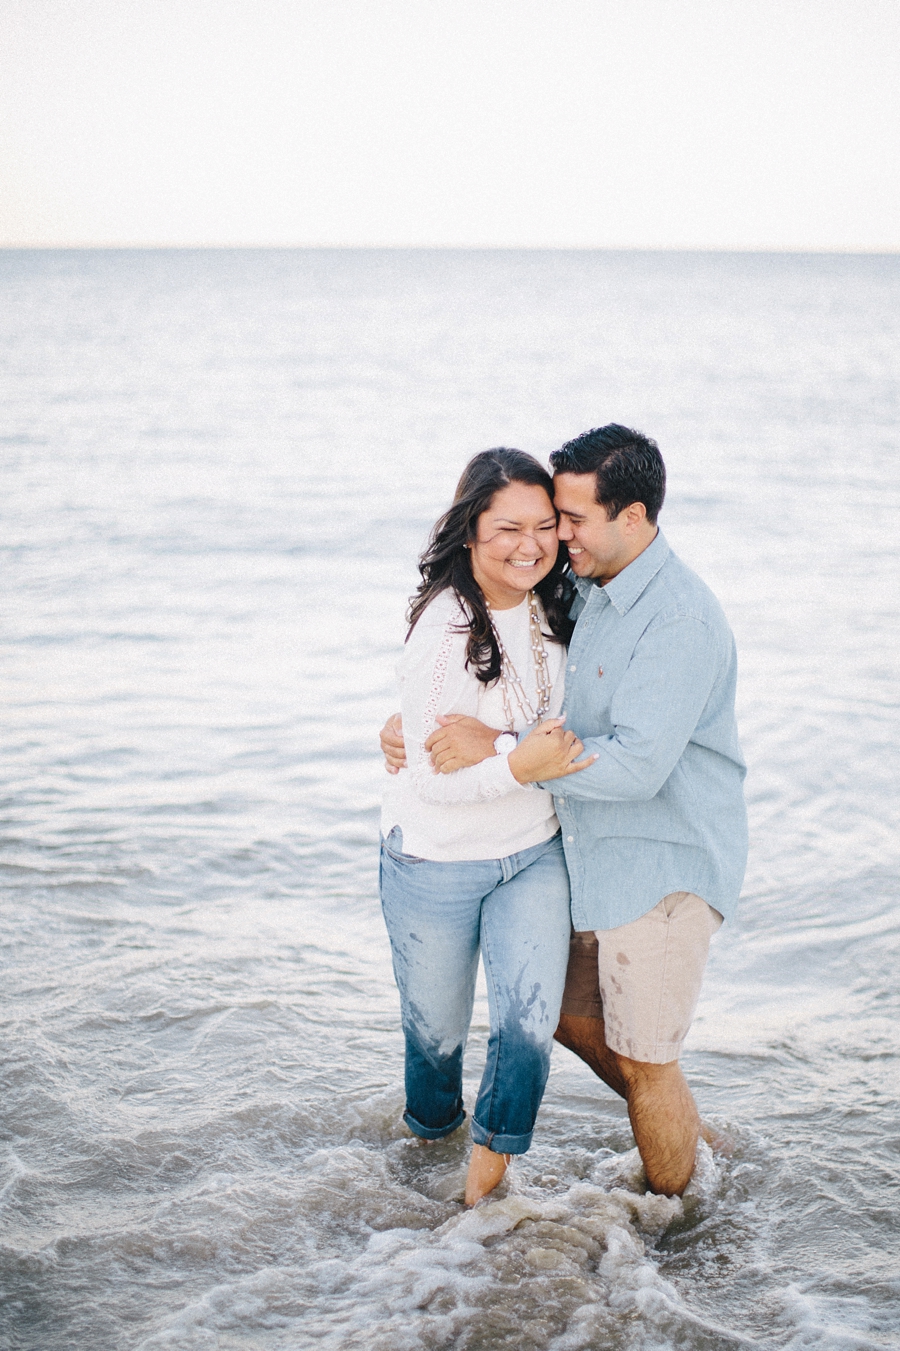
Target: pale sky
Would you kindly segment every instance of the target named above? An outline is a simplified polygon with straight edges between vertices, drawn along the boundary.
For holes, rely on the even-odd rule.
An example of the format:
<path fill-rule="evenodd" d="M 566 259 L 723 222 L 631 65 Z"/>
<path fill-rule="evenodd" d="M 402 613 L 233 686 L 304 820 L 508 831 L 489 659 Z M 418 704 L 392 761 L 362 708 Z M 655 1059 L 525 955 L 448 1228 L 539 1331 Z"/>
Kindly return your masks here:
<path fill-rule="evenodd" d="M 896 250 L 900 239 L 900 0 L 360 0 L 0 0 L 0 243 L 11 245 L 156 244 L 843 249 Z"/>

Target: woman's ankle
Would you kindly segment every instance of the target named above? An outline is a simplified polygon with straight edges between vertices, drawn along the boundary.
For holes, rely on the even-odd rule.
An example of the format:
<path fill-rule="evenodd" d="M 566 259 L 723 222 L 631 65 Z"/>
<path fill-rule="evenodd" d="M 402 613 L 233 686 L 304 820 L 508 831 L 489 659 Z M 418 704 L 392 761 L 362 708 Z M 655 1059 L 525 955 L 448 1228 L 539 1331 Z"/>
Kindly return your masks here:
<path fill-rule="evenodd" d="M 470 1208 L 495 1189 L 505 1174 L 511 1155 L 495 1153 L 485 1146 L 475 1144 L 472 1149 L 465 1191 L 465 1202 Z"/>

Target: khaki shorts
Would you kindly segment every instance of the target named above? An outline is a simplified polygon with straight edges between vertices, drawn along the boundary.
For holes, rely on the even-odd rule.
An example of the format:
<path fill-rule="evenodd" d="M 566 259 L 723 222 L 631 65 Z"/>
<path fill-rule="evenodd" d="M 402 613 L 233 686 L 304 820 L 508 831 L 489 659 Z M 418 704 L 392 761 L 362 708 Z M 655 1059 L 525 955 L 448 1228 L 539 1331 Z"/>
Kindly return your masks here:
<path fill-rule="evenodd" d="M 562 1014 L 604 1019 L 606 1044 L 619 1055 L 644 1063 L 661 1064 L 677 1060 L 694 1015 L 708 954 L 710 938 L 722 924 L 722 916 L 699 897 L 688 891 L 669 894 L 639 920 L 608 930 L 572 932 Z"/>

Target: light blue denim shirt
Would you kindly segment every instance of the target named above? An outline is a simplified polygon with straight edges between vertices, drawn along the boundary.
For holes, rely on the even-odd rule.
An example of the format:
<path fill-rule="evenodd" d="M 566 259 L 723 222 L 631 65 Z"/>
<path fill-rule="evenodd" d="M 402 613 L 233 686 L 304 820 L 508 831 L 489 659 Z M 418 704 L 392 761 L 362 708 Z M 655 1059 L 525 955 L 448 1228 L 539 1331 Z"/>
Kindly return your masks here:
<path fill-rule="evenodd" d="M 646 549 L 605 587 L 578 578 L 577 623 L 570 648 L 566 674 L 565 722 L 599 758 L 591 767 L 572 776 L 542 785 L 554 793 L 571 883 L 573 925 L 578 930 L 609 928 L 637 919 L 673 891 L 695 892 L 727 918 L 737 904 L 747 858 L 747 826 L 742 784 L 746 772 L 739 745 L 735 718 L 736 656 L 734 640 L 724 614 L 709 588 L 673 554 L 661 532 Z"/>

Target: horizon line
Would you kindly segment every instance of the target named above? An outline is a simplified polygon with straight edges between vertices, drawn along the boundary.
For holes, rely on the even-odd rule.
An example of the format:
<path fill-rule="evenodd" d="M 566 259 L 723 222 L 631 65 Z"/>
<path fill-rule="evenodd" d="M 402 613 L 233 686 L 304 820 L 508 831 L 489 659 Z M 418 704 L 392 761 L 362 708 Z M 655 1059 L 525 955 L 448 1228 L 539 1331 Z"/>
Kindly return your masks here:
<path fill-rule="evenodd" d="M 531 244 L 363 243 L 269 242 L 139 242 L 135 241 L 95 242 L 0 242 L 0 252 L 160 251 L 329 251 L 382 252 L 555 252 L 713 254 L 752 254 L 842 256 L 888 256 L 900 253 L 900 244 L 877 246 L 847 245 L 732 245 L 712 244 L 678 245 L 574 244 Z"/>

